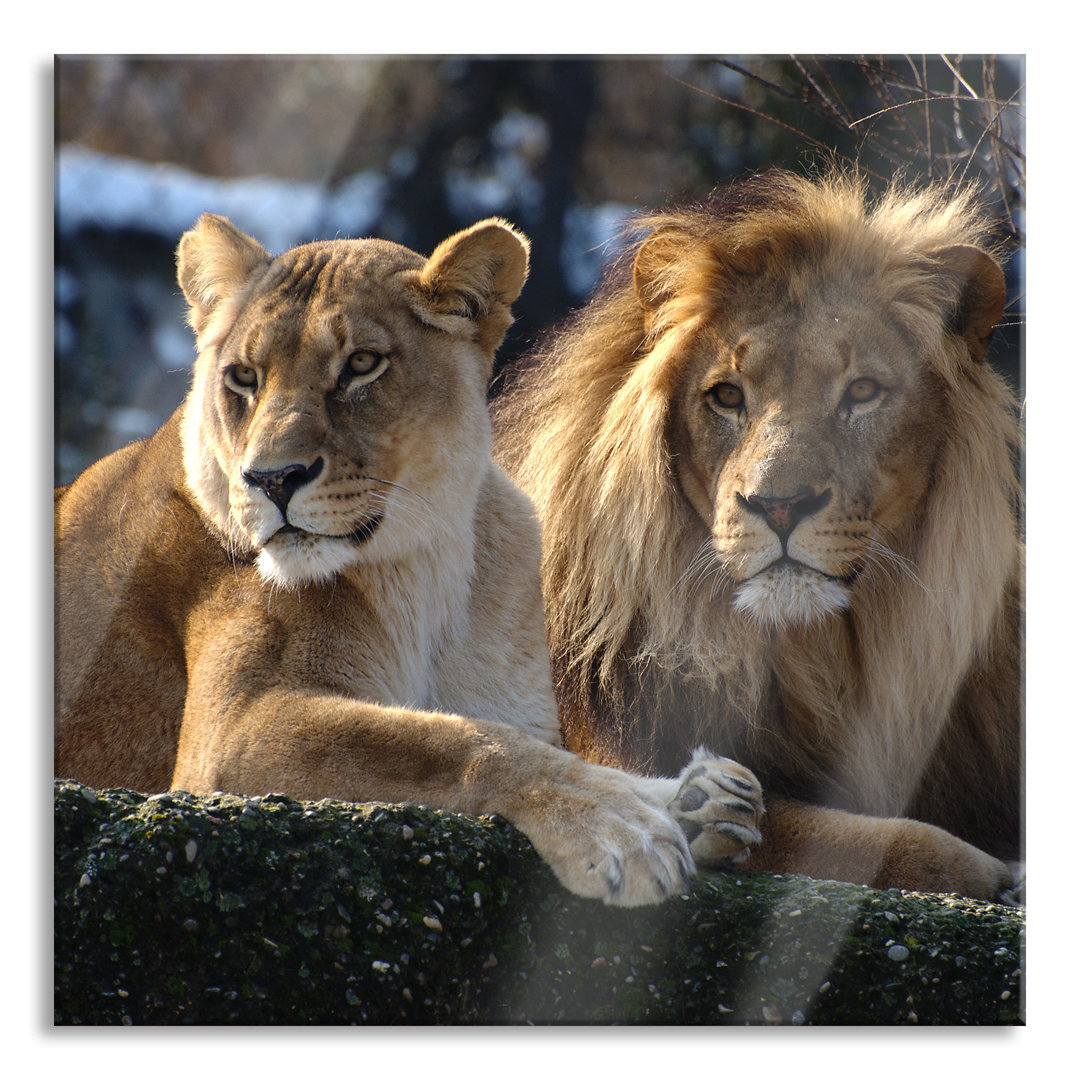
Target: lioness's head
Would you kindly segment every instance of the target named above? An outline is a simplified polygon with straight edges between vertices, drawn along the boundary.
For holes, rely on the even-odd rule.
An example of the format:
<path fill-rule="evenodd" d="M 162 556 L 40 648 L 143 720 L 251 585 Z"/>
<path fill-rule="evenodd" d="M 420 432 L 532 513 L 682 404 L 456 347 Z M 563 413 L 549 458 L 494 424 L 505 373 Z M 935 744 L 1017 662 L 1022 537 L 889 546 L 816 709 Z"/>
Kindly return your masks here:
<path fill-rule="evenodd" d="M 427 259 L 399 245 L 379 240 L 341 240 L 303 245 L 274 258 L 224 218 L 206 213 L 178 244 L 178 273 L 199 347 L 192 388 L 185 405 L 182 433 L 187 484 L 199 508 L 233 551 L 253 557 L 263 579 L 283 586 L 325 580 L 358 561 L 395 559 L 422 542 L 432 542 L 446 523 L 467 514 L 488 461 L 490 436 L 484 398 L 494 353 L 511 321 L 509 308 L 527 278 L 528 241 L 504 222 L 489 219 L 446 240 Z"/>
<path fill-rule="evenodd" d="M 667 433 L 677 483 L 708 533 L 736 608 L 766 627 L 813 624 L 847 607 L 858 576 L 867 572 L 903 573 L 948 424 L 964 424 L 949 388 L 982 361 L 989 335 L 1003 313 L 1004 277 L 995 260 L 976 246 L 946 242 L 940 202 L 896 202 L 867 217 L 859 188 L 816 186 L 790 179 L 765 185 L 770 202 L 728 210 L 725 218 L 693 213 L 657 227 L 635 256 L 634 286 L 658 354 L 641 361 L 669 365 L 657 378 L 667 382 L 671 405 Z"/>

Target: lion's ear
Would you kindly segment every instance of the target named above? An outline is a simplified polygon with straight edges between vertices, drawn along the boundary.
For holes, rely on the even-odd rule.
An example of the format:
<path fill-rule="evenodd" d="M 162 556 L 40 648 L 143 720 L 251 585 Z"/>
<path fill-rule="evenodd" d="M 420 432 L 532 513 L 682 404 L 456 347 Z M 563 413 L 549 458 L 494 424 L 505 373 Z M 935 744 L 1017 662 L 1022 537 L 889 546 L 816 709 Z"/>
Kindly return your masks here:
<path fill-rule="evenodd" d="M 720 276 L 720 262 L 713 248 L 691 233 L 677 226 L 660 226 L 649 235 L 638 250 L 633 267 L 633 283 L 638 300 L 645 312 L 647 328 L 651 330 L 663 311 L 675 300 L 692 302 L 710 296 L 718 283 Z"/>
<path fill-rule="evenodd" d="M 257 241 L 240 231 L 227 218 L 204 212 L 193 228 L 182 235 L 177 250 L 177 274 L 179 283 L 189 304 L 189 320 L 197 335 L 201 335 L 221 301 L 239 290 L 253 274 L 271 261 L 271 256 Z"/>
<path fill-rule="evenodd" d="M 492 217 L 448 238 L 438 245 L 416 279 L 417 299 L 416 312 L 423 321 L 451 332 L 459 330 L 463 318 L 477 327 L 477 340 L 486 351 L 493 352 L 501 342 L 512 321 L 510 306 L 520 293 L 528 274 L 530 244 L 527 238 L 503 220 Z"/>
<path fill-rule="evenodd" d="M 996 261 L 980 249 L 969 245 L 956 245 L 937 249 L 929 254 L 944 265 L 948 272 L 956 278 L 959 290 L 958 300 L 952 318 L 952 329 L 963 338 L 973 360 L 981 361 L 985 356 L 993 330 L 1000 322 L 1005 307 L 1006 291 L 1004 274 Z"/>
<path fill-rule="evenodd" d="M 633 279 L 635 291 L 641 306 L 647 311 L 654 311 L 676 291 L 677 281 L 676 271 L 681 257 L 691 246 L 691 237 L 683 230 L 672 227 L 662 227 L 653 231 L 643 242 L 636 255 L 633 267 Z"/>

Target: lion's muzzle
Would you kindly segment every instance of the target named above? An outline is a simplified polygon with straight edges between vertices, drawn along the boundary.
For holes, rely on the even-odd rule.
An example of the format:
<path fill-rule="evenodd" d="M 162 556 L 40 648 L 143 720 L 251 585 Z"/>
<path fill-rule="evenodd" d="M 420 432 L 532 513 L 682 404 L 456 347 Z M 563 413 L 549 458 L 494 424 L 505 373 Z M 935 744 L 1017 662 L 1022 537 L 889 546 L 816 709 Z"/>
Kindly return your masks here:
<path fill-rule="evenodd" d="M 318 457 L 310 466 L 295 463 L 271 470 L 243 469 L 241 475 L 248 484 L 259 488 L 281 512 L 282 516 L 287 519 L 287 507 L 292 497 L 300 488 L 313 481 L 321 474 L 324 464 L 322 457 Z"/>
<path fill-rule="evenodd" d="M 785 497 L 765 496 L 753 493 L 748 496 L 737 494 L 736 499 L 748 512 L 761 516 L 786 547 L 786 542 L 792 531 L 801 521 L 824 508 L 832 497 L 831 489 L 826 489 L 817 495 L 805 487 L 794 495 Z"/>

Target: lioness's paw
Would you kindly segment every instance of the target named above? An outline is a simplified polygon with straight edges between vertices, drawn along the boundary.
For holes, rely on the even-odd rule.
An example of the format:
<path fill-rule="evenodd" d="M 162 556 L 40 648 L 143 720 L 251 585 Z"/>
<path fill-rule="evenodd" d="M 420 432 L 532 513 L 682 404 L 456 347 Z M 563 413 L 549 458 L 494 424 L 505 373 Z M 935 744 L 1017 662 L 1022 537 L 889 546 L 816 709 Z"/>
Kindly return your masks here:
<path fill-rule="evenodd" d="M 734 866 L 749 856 L 751 846 L 761 841 L 760 823 L 765 812 L 760 784 L 750 770 L 730 759 L 713 756 L 699 749 L 678 779 L 679 789 L 667 808 L 685 834 L 695 861 L 702 866 Z"/>
<path fill-rule="evenodd" d="M 521 823 L 535 848 L 571 892 L 618 906 L 636 906 L 656 903 L 688 888 L 694 865 L 685 836 L 658 799 L 640 791 L 626 774 L 600 766 L 585 766 L 586 775 L 571 786 L 548 794 L 544 824 Z"/>

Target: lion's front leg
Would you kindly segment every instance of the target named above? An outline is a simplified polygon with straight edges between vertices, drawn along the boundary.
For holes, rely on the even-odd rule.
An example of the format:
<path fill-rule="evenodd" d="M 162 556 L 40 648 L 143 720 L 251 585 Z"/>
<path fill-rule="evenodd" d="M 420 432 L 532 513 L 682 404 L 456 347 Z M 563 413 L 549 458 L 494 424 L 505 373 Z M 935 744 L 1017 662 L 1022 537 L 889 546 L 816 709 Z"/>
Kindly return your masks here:
<path fill-rule="evenodd" d="M 749 769 L 730 759 L 714 755 L 700 747 L 677 778 L 645 780 L 664 800 L 670 813 L 685 834 L 697 865 L 704 867 L 724 867 L 737 865 L 748 857 L 753 847 L 762 841 L 761 824 L 765 812 L 760 783 Z"/>
<path fill-rule="evenodd" d="M 896 888 L 920 892 L 956 892 L 976 899 L 1009 901 L 1009 893 L 1017 886 L 1016 873 L 1000 860 L 939 827 L 907 818 L 881 818 L 779 798 L 770 799 L 764 843 L 754 851 L 746 866 L 777 873 L 795 873 L 817 878 L 848 881 L 881 889 Z"/>

